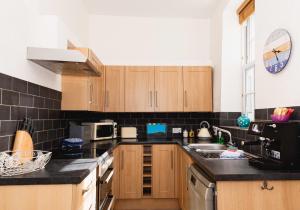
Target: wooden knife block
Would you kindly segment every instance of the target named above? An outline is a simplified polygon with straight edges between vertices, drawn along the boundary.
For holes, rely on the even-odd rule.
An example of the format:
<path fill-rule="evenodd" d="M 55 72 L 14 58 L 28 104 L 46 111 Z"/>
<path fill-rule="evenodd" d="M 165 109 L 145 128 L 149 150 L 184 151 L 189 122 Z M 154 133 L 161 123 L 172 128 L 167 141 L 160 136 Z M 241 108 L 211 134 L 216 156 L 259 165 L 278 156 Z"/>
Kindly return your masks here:
<path fill-rule="evenodd" d="M 30 160 L 32 160 L 33 156 L 33 143 L 32 139 L 30 135 L 27 131 L 22 131 L 20 130 L 16 132 L 16 135 L 13 148 L 13 152 L 21 152 L 19 156 L 21 164 L 22 163 L 24 163 Z"/>

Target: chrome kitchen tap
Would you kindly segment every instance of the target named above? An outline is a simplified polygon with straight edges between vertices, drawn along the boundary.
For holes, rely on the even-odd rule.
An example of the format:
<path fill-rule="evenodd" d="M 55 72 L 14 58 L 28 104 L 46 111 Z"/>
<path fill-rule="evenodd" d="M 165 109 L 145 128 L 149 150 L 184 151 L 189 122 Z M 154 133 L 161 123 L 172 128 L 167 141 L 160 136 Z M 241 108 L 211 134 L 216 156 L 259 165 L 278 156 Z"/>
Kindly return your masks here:
<path fill-rule="evenodd" d="M 213 128 L 214 134 L 216 136 L 218 132 L 219 131 L 225 133 L 229 136 L 229 140 L 228 145 L 234 146 L 234 144 L 232 140 L 232 136 L 230 131 L 223 129 L 215 126 L 211 127 Z"/>

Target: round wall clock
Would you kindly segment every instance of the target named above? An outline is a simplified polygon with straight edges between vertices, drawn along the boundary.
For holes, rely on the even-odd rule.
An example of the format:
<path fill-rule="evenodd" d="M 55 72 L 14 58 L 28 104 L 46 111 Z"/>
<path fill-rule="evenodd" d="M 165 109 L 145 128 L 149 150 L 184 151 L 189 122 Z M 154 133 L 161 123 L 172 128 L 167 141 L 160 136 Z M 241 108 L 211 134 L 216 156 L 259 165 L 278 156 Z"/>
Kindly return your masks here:
<path fill-rule="evenodd" d="M 269 37 L 265 45 L 263 58 L 265 67 L 268 72 L 275 74 L 283 70 L 287 64 L 289 60 L 291 54 L 292 44 L 290 35 L 287 30 L 283 29 L 276 29 Z"/>

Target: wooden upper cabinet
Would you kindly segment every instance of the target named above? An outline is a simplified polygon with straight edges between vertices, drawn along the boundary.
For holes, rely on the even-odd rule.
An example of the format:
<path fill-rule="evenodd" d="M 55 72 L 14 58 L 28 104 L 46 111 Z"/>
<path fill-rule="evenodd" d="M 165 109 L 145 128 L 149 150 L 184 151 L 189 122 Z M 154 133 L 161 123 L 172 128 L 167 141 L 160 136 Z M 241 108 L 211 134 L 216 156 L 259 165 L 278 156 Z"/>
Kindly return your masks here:
<path fill-rule="evenodd" d="M 183 82 L 182 67 L 169 67 L 165 66 L 163 67 L 155 67 L 155 90 L 154 94 L 155 104 L 155 111 L 160 112 L 183 112 Z"/>
<path fill-rule="evenodd" d="M 101 77 L 75 76 L 66 75 L 62 75 L 62 101 L 61 105 L 62 110 L 72 110 L 95 111 L 100 111 L 100 104 L 102 100 L 100 95 L 100 86 L 102 78 Z"/>
<path fill-rule="evenodd" d="M 119 198 L 122 199 L 137 199 L 142 197 L 142 146 L 140 145 L 122 145 L 120 146 L 119 155 L 120 155 L 119 160 L 120 160 L 119 165 Z"/>
<path fill-rule="evenodd" d="M 154 112 L 154 67 L 149 66 L 149 67 L 144 66 L 142 67 L 136 67 L 132 66 L 130 67 L 126 67 L 125 76 L 125 112 Z"/>
<path fill-rule="evenodd" d="M 175 198 L 175 173 L 177 165 L 176 145 L 153 145 L 153 181 L 153 197 L 156 198 Z"/>
<path fill-rule="evenodd" d="M 62 110 L 89 110 L 90 108 L 90 84 L 89 77 L 71 76 L 62 75 Z"/>
<path fill-rule="evenodd" d="M 106 66 L 105 71 L 105 80 L 106 84 L 105 99 L 105 112 L 124 112 L 124 93 L 125 95 L 124 85 L 125 67 L 123 66 Z"/>
<path fill-rule="evenodd" d="M 183 67 L 183 72 L 184 94 L 184 112 L 212 112 L 212 71 L 211 67 Z"/>

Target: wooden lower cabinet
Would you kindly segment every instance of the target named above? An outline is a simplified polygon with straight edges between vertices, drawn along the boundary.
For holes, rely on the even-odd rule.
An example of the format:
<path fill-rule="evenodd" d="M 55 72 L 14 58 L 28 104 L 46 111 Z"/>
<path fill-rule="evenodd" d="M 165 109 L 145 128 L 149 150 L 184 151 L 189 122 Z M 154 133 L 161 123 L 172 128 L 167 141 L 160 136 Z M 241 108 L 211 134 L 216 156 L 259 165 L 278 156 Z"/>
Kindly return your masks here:
<path fill-rule="evenodd" d="M 130 199 L 141 198 L 142 194 L 142 146 L 140 145 L 121 145 L 119 149 L 120 154 L 119 165 L 119 196 L 117 196 L 121 199 Z"/>
<path fill-rule="evenodd" d="M 177 154 L 176 145 L 153 145 L 153 176 L 152 174 L 153 182 L 153 197 L 156 198 L 174 198 L 176 197 L 175 190 L 176 181 L 175 176 L 176 176 L 175 171 L 177 171 Z"/>
<path fill-rule="evenodd" d="M 217 209 L 220 210 L 296 210 L 300 209 L 300 202 L 299 198 L 300 190 L 300 181 L 267 181 L 269 188 L 273 187 L 273 190 L 262 190 L 261 187 L 264 181 L 224 181 L 222 182 L 217 182 Z"/>
<path fill-rule="evenodd" d="M 0 186 L 0 209 L 3 210 L 71 210 L 96 210 L 96 170 L 95 170 L 78 185 L 67 184 L 55 185 L 20 185 L 4 186 Z"/>
<path fill-rule="evenodd" d="M 113 195 L 118 199 L 138 199 L 143 198 L 143 175 L 145 175 L 143 172 L 143 145 L 119 145 L 114 151 L 114 166 L 113 189 Z M 177 198 L 177 173 L 178 168 L 177 159 L 177 145 L 164 145 L 160 144 L 158 145 L 152 145 L 152 152 L 151 177 L 151 193 L 147 198 Z"/>

